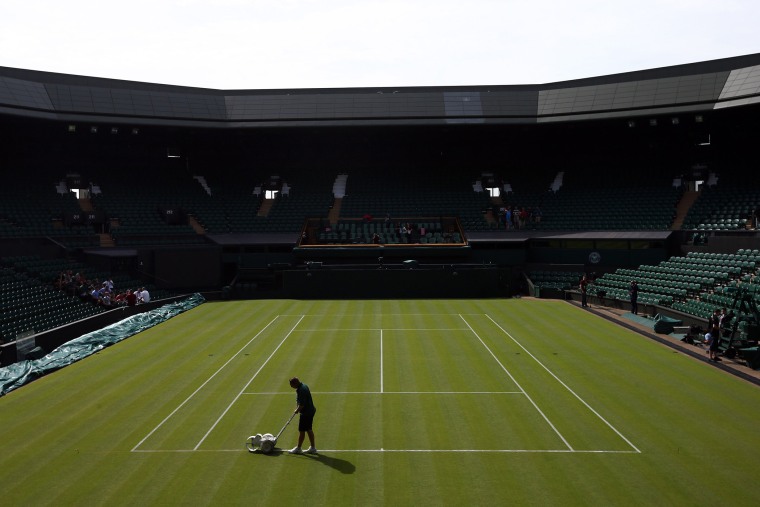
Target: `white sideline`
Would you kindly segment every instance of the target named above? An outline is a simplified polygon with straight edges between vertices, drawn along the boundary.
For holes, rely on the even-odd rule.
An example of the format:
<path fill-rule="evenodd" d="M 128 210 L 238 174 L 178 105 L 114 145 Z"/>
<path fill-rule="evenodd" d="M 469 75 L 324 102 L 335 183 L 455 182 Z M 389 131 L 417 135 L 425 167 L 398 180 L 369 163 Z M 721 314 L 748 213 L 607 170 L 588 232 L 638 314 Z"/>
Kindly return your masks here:
<path fill-rule="evenodd" d="M 642 452 L 627 438 L 576 393 L 550 370 L 507 331 L 486 313 L 486 317 L 534 360 L 547 372 L 573 395 L 605 424 L 611 429 L 633 449 L 637 454 Z"/>
<path fill-rule="evenodd" d="M 136 446 L 132 448 L 132 452 L 135 452 L 140 446 L 181 408 L 192 398 L 236 357 L 251 343 L 273 323 L 281 316 L 278 315 L 273 319 L 252 338 L 236 353 L 191 394 L 178 406 L 163 420 L 141 440 Z"/>
<path fill-rule="evenodd" d="M 510 378 L 513 382 L 522 392 L 542 417 L 562 441 L 570 451 L 574 450 L 569 443 L 529 395 L 490 349 L 462 315 L 460 313 L 460 317 L 470 329 L 489 353 Z"/>
<path fill-rule="evenodd" d="M 286 335 L 260 367 L 230 403 L 206 433 L 196 445 L 194 450 L 197 450 L 222 419 L 245 391 L 274 355 L 293 332 L 295 329 L 304 318 L 303 314 L 290 331 Z"/>

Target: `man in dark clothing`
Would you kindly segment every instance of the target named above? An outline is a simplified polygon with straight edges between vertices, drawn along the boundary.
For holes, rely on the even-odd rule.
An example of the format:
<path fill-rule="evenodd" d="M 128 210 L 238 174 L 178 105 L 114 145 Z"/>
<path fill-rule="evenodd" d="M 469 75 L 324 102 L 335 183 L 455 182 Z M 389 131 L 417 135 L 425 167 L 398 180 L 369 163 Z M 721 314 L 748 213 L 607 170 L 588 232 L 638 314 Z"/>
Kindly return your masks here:
<path fill-rule="evenodd" d="M 580 287 L 582 298 L 582 307 L 588 307 L 587 300 L 587 294 L 588 280 L 586 275 L 584 274 L 580 282 Z"/>
<path fill-rule="evenodd" d="M 637 281 L 633 280 L 630 285 L 630 293 L 631 311 L 634 315 L 638 315 L 638 307 L 637 303 L 638 295 L 638 288 Z"/>
<path fill-rule="evenodd" d="M 290 386 L 296 390 L 296 398 L 297 406 L 294 413 L 300 413 L 298 445 L 289 451 L 292 454 L 300 454 L 304 453 L 311 454 L 317 454 L 317 450 L 315 446 L 315 439 L 312 427 L 316 409 L 313 402 L 309 387 L 301 382 L 297 377 L 290 378 Z M 302 451 L 302 445 L 306 434 L 308 434 L 310 446 L 306 451 Z"/>

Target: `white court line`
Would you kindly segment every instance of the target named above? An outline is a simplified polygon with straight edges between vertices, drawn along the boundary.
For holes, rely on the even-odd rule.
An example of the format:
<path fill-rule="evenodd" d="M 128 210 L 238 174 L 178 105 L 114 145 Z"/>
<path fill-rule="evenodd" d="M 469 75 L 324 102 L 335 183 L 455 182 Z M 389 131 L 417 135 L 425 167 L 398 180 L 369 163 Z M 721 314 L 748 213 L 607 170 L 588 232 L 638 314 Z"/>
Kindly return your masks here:
<path fill-rule="evenodd" d="M 321 449 L 320 454 L 333 453 L 492 453 L 561 454 L 638 454 L 634 451 L 628 450 L 580 450 L 558 449 Z M 133 452 L 144 453 L 184 453 L 203 452 L 207 453 L 222 452 L 236 452 L 234 453 L 251 452 L 244 448 L 238 448 L 234 449 L 205 449 L 201 450 L 191 449 L 156 450 L 138 450 Z M 307 458 L 318 459 L 319 454 L 311 456 L 305 455 Z M 284 455 L 289 454 L 280 448 L 280 453 Z"/>
<path fill-rule="evenodd" d="M 243 393 L 267 364 L 277 351 L 288 338 L 303 319 L 302 315 L 293 327 L 286 335 L 247 383 L 233 400 L 222 413 L 211 427 L 196 445 L 194 449 L 195 451 L 201 445 L 222 419 Z"/>
<path fill-rule="evenodd" d="M 384 390 L 384 378 L 383 355 L 383 331 L 381 328 L 380 333 L 380 392 L 382 393 Z"/>
<path fill-rule="evenodd" d="M 507 331 L 486 313 L 486 317 L 523 350 L 547 372 L 564 387 L 595 415 L 629 445 L 637 454 L 642 452 L 628 439 L 595 410 L 566 384 L 551 371 Z"/>
<path fill-rule="evenodd" d="M 475 392 L 465 391 L 450 391 L 446 392 L 430 391 L 401 391 L 397 392 L 387 391 L 361 391 L 357 392 L 351 391 L 343 391 L 323 392 L 313 391 L 312 394 L 321 395 L 349 395 L 353 394 L 358 395 L 386 394 L 431 395 L 456 395 L 485 394 L 489 395 L 498 394 L 524 394 L 524 391 L 479 391 Z M 293 392 L 245 392 L 241 395 L 285 395 L 292 396 Z"/>
<path fill-rule="evenodd" d="M 434 315 L 450 316 L 455 315 L 450 313 L 382 313 L 380 314 L 376 314 L 382 317 L 399 316 L 436 316 Z M 300 317 L 300 316 L 309 317 L 319 317 L 324 318 L 326 314 L 281 314 L 281 316 Z M 344 317 L 356 318 L 356 314 L 334 314 L 330 313 L 330 319 Z M 457 315 L 474 316 L 482 316 L 482 313 L 474 313 L 472 314 L 465 313 Z"/>
<path fill-rule="evenodd" d="M 469 332 L 469 329 L 465 328 L 389 328 L 333 328 L 303 329 L 296 330 L 295 332 L 299 332 L 303 333 L 310 332 L 333 332 L 344 331 L 357 332 L 355 331 L 364 332 L 378 331 L 382 332 L 383 330 L 390 331 L 402 331 L 406 332 L 413 331 L 440 331 L 451 332 L 456 331 Z"/>
<path fill-rule="evenodd" d="M 234 359 L 251 343 L 273 323 L 281 316 L 279 315 L 274 318 L 225 363 L 190 395 L 150 432 L 132 449 L 132 453 L 141 445 L 193 397 Z"/>
<path fill-rule="evenodd" d="M 569 443 L 528 394 L 496 356 L 462 315 L 460 313 L 460 317 L 470 329 L 472 332 L 491 355 L 515 384 L 524 394 L 537 411 L 563 442 L 567 446 L 569 450 L 573 450 L 572 446 Z"/>

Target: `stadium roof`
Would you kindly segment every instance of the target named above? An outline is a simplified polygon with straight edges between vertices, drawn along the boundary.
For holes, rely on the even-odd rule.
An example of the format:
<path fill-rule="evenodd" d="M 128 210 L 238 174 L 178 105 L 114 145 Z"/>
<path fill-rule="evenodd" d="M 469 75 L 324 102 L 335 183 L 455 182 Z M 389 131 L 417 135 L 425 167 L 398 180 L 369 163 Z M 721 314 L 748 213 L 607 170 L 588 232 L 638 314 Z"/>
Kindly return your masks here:
<path fill-rule="evenodd" d="M 106 79 L 0 67 L 0 114 L 73 122 L 98 122 L 114 124 L 226 127 L 353 125 L 531 124 L 610 118 L 696 113 L 760 102 L 760 53 L 743 56 L 541 85 L 485 86 L 254 90 L 217 90 Z"/>

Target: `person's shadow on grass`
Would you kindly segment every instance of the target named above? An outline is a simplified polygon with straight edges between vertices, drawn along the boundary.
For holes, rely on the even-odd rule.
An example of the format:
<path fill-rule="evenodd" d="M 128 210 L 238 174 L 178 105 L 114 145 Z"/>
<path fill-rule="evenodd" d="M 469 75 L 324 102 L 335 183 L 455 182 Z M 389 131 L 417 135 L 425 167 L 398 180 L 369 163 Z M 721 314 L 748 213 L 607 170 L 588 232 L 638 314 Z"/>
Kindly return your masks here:
<path fill-rule="evenodd" d="M 356 468 L 354 464 L 345 460 L 321 454 L 315 455 L 307 455 L 309 459 L 317 461 L 338 471 L 344 474 L 352 474 L 355 472 Z"/>
<path fill-rule="evenodd" d="M 327 456 L 320 454 L 312 455 L 306 454 L 302 454 L 298 456 L 316 461 L 335 469 L 344 474 L 352 474 L 355 472 L 356 468 L 354 464 L 348 461 L 333 457 Z M 278 448 L 273 452 L 268 454 L 268 456 L 280 456 L 289 454 L 285 451 Z"/>

